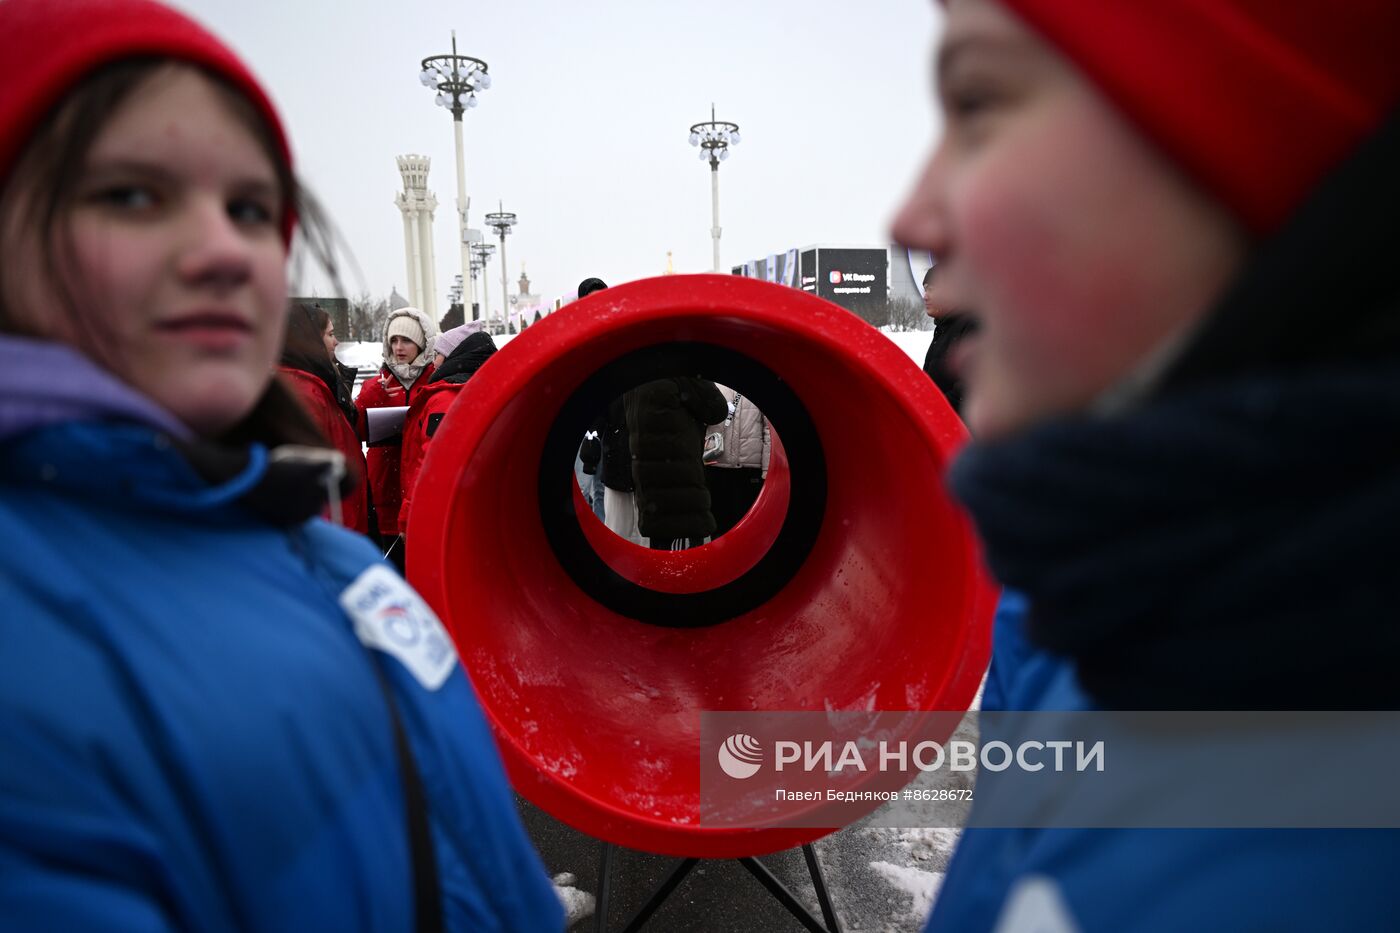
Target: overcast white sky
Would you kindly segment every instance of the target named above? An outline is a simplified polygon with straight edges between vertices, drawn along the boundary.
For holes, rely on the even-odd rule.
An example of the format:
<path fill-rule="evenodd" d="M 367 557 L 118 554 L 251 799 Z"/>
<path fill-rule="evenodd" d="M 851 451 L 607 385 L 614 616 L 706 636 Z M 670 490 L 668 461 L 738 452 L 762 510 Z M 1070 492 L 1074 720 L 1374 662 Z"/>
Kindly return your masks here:
<path fill-rule="evenodd" d="M 662 273 L 670 249 L 678 273 L 710 270 L 710 171 L 687 142 L 689 124 L 708 119 L 712 100 L 719 118 L 740 124 L 743 139 L 720 169 L 724 267 L 806 244 L 881 245 L 887 242 L 889 219 L 927 152 L 937 126 L 932 104 L 930 54 L 939 20 L 934 0 L 710 0 L 684 3 L 673 0 L 171 0 L 232 44 L 265 83 L 287 122 L 301 175 L 327 207 L 363 271 L 363 282 L 348 276 L 346 291 L 407 292 L 401 216 L 392 201 L 401 184 L 394 156 L 414 152 L 432 157 L 429 186 L 439 201 L 434 227 L 439 308 L 460 265 L 454 210 L 456 190 L 451 116 L 418 81 L 421 58 L 450 51 L 450 30 L 457 30 L 458 51 L 487 61 L 494 85 L 465 117 L 466 179 L 474 228 L 499 200 L 520 219 L 506 246 L 513 293 L 523 261 L 538 295 L 569 298 L 580 279 L 596 275 L 612 284 Z M 500 301 L 499 253 L 490 268 L 492 307 Z"/>

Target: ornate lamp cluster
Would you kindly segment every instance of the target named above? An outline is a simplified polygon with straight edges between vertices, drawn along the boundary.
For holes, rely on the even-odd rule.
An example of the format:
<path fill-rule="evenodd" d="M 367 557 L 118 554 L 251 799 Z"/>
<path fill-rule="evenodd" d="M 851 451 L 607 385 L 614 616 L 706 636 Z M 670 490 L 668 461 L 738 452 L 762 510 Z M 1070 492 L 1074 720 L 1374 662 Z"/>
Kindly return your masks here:
<path fill-rule="evenodd" d="M 714 106 L 712 103 L 712 117 L 710 121 L 703 122 L 691 126 L 689 139 L 690 145 L 698 147 L 699 159 L 710 161 L 712 169 L 717 169 L 719 162 L 728 159 L 730 145 L 737 145 L 742 141 L 737 123 L 715 120 Z"/>
<path fill-rule="evenodd" d="M 473 275 L 482 271 L 495 251 L 495 245 L 487 243 L 473 243 L 470 247 L 472 257 L 470 265 Z"/>
<path fill-rule="evenodd" d="M 452 39 L 452 53 L 428 57 L 422 60 L 422 71 L 419 77 L 422 84 L 437 91 L 435 102 L 453 113 L 454 118 L 460 119 L 464 110 L 478 106 L 477 93 L 490 89 L 491 81 L 487 63 L 482 60 L 456 53 L 455 32 Z"/>
<path fill-rule="evenodd" d="M 510 212 L 504 212 L 498 201 L 498 211 L 489 213 L 484 216 L 484 223 L 496 232 L 500 240 L 501 269 L 502 273 L 502 316 L 500 333 L 507 333 L 509 328 L 509 316 L 508 287 L 506 257 L 506 238 L 517 221 L 517 214 Z"/>

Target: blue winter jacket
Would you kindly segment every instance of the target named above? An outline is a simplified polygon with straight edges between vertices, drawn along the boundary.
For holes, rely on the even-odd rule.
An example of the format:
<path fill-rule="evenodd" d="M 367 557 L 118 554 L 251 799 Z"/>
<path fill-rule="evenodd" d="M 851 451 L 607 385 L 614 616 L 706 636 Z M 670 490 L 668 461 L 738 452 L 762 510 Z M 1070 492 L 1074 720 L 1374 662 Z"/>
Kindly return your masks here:
<path fill-rule="evenodd" d="M 1400 832 L 1384 830 L 1159 829 L 1155 830 L 997 829 L 974 828 L 964 831 L 939 892 L 927 929 L 931 933 L 975 933 L 994 929 L 1003 933 L 1150 933 L 1396 929 L 1400 921 L 1400 896 L 1391 879 L 1400 860 Z M 993 658 L 981 702 L 984 710 L 1087 710 L 1095 707 L 1079 686 L 1071 663 L 1032 646 L 1025 637 L 1027 602 L 1015 592 L 1004 591 L 995 624 Z M 978 782 L 997 779 L 995 773 L 982 773 Z"/>
<path fill-rule="evenodd" d="M 459 665 L 433 690 L 391 654 L 366 650 L 337 600 L 351 583 L 382 561 L 364 538 L 317 520 L 280 529 L 254 517 L 234 501 L 263 474 L 267 458 L 259 448 L 244 474 L 221 486 L 210 486 L 150 427 L 112 422 L 59 421 L 0 440 L 0 777 L 0 927 L 6 930 L 405 931 L 413 929 L 413 894 L 403 794 L 390 715 L 371 664 L 379 663 L 394 695 L 426 790 L 447 928 L 462 931 L 563 929 L 561 906 L 521 826 L 491 736 Z"/>

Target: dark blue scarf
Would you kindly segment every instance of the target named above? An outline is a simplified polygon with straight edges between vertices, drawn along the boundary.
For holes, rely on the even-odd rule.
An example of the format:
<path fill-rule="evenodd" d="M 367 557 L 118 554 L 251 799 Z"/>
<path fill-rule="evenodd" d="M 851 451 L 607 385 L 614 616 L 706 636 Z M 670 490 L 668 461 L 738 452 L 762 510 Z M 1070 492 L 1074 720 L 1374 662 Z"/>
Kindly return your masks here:
<path fill-rule="evenodd" d="M 1395 708 L 1400 705 L 1400 611 L 1395 590 L 1400 577 L 1400 356 L 1272 376 L 1222 378 L 1178 390 L 1117 418 L 1082 417 L 1050 423 L 1001 443 L 972 445 L 954 465 L 951 482 L 985 538 L 988 561 L 1000 581 L 1025 593 L 1033 606 L 1029 634 L 1037 644 L 1075 660 L 1082 684 L 1102 705 L 1114 708 Z"/>

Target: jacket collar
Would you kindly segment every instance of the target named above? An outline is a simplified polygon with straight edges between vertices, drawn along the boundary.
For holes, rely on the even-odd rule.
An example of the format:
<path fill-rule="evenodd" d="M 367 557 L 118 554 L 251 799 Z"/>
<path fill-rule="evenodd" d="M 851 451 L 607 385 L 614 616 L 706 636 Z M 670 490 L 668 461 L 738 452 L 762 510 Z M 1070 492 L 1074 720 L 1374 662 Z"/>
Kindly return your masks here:
<path fill-rule="evenodd" d="M 171 414 L 70 347 L 55 342 L 0 334 L 0 443 L 38 427 L 65 422 L 109 420 L 144 425 L 175 438 L 191 439 L 191 432 Z"/>

